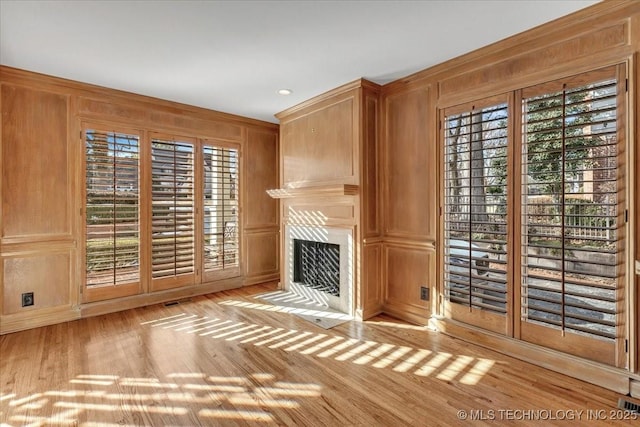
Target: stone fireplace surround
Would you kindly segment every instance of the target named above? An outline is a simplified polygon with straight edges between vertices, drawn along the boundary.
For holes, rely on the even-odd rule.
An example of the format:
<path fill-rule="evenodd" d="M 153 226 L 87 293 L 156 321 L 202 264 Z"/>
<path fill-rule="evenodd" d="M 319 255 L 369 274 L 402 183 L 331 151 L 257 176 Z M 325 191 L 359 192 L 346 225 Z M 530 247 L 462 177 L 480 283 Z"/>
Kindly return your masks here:
<path fill-rule="evenodd" d="M 283 286 L 285 290 L 290 291 L 318 303 L 352 316 L 353 312 L 353 233 L 350 228 L 332 227 L 318 225 L 286 224 L 284 228 L 283 267 Z M 337 297 L 301 284 L 294 281 L 294 239 L 296 239 L 335 244 L 339 246 L 340 254 L 340 296 Z"/>

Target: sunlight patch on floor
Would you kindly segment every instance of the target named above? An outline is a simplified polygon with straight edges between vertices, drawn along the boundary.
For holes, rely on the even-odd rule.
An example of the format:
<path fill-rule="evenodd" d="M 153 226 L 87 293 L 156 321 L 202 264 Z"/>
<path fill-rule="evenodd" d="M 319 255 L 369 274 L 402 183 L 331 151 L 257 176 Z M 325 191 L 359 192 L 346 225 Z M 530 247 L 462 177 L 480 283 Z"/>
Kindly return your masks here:
<path fill-rule="evenodd" d="M 354 338 L 348 338 L 305 330 L 279 328 L 244 322 L 221 321 L 215 325 L 208 326 L 206 332 L 201 332 L 197 326 L 192 330 L 182 324 L 181 319 L 187 319 L 195 325 L 199 324 L 198 319 L 184 312 L 182 316 L 172 316 L 171 320 L 164 318 L 159 319 L 157 325 L 152 322 L 145 322 L 146 326 L 153 328 L 171 329 L 167 322 L 173 322 L 175 332 L 192 333 L 197 330 L 202 338 L 223 339 L 228 342 L 235 342 L 305 355 L 325 359 L 331 359 L 364 367 L 368 366 L 378 369 L 389 369 L 398 373 L 411 373 L 416 376 L 431 377 L 447 382 L 458 381 L 462 384 L 471 385 L 477 384 L 494 367 L 495 361 L 488 359 L 481 359 L 466 355 L 454 355 L 450 353 L 406 346 L 397 346 L 392 344 Z M 227 299 L 219 304 L 241 308 L 263 310 L 270 306 Z M 428 328 L 376 320 L 375 325 L 397 328 L 405 327 L 409 329 L 428 332 Z"/>
<path fill-rule="evenodd" d="M 295 409 L 300 407 L 299 399 L 316 398 L 322 394 L 322 387 L 314 383 L 300 383 L 280 380 L 271 372 L 255 372 L 244 377 L 211 375 L 203 372 L 175 372 L 167 375 L 165 379 L 173 379 L 175 383 L 158 378 L 132 377 L 120 377 L 112 375 L 77 375 L 68 381 L 74 388 L 80 386 L 88 389 L 52 390 L 18 398 L 14 393 L 3 395 L 3 404 L 11 411 L 3 413 L 10 422 L 31 426 L 66 425 L 100 426 L 104 427 L 113 425 L 128 426 L 125 422 L 112 423 L 100 421 L 122 416 L 122 412 L 132 414 L 143 413 L 173 418 L 178 424 L 183 425 L 179 420 L 189 424 L 189 414 L 195 414 L 205 424 L 234 420 L 246 422 L 271 422 L 275 419 L 268 409 Z M 168 388 L 176 391 L 144 393 L 143 389 Z M 38 411 L 56 414 L 49 417 L 39 416 Z M 86 422 L 78 423 L 79 418 L 91 418 Z"/>

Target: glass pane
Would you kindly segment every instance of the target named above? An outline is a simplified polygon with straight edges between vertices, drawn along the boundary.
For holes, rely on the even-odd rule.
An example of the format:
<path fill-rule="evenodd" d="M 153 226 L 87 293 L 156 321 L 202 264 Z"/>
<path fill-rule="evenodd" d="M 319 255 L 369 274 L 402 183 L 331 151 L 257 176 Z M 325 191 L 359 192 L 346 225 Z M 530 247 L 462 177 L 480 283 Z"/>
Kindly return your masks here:
<path fill-rule="evenodd" d="M 445 286 L 447 298 L 450 302 L 502 314 L 506 313 L 507 221 L 507 104 L 500 104 L 495 106 L 446 117 L 445 129 Z"/>
<path fill-rule="evenodd" d="M 108 132 L 100 132 L 93 130 L 85 130 L 86 195 L 86 282 L 88 287 L 109 286 L 140 281 L 139 263 L 139 136 Z"/>
<path fill-rule="evenodd" d="M 618 196 L 619 192 L 617 161 L 618 156 L 616 115 L 617 89 L 615 80 L 607 80 L 564 91 L 524 100 L 525 145 L 523 156 L 523 188 L 525 204 L 523 212 L 523 320 L 594 337 L 612 339 L 616 337 L 616 317 L 620 251 L 618 227 Z"/>
<path fill-rule="evenodd" d="M 204 166 L 204 267 L 205 271 L 218 270 L 239 266 L 238 206 L 238 150 L 234 149 L 206 146 L 203 148 Z"/>
<path fill-rule="evenodd" d="M 194 148 L 192 144 L 172 141 L 152 140 L 152 277 L 157 278 L 175 276 L 182 274 L 195 272 L 195 222 L 194 218 L 195 208 L 194 155 Z"/>

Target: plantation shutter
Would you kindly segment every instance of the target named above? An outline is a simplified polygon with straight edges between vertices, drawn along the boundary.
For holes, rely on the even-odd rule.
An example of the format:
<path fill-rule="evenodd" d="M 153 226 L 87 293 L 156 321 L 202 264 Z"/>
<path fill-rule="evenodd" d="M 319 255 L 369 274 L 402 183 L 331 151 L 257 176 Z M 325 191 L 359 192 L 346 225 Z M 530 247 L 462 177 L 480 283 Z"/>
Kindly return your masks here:
<path fill-rule="evenodd" d="M 203 237 L 204 265 L 204 271 L 236 269 L 239 267 L 239 236 L 238 229 L 239 223 L 238 200 L 239 195 L 238 152 L 236 148 L 210 146 L 203 146 L 204 196 L 203 204 L 204 208 L 204 233 Z"/>
<path fill-rule="evenodd" d="M 623 334 L 618 330 L 623 268 L 623 220 L 620 205 L 624 189 L 621 169 L 618 160 L 622 147 L 618 140 L 618 89 L 615 66 L 574 79 L 523 90 L 524 140 L 522 176 L 523 193 L 522 288 L 523 301 L 522 316 L 523 322 L 610 342 Z"/>
<path fill-rule="evenodd" d="M 445 293 L 452 317 L 504 333 L 506 322 L 503 317 L 507 309 L 507 103 L 450 114 L 445 112 L 444 164 L 445 176 L 444 220 L 445 238 Z M 497 314 L 503 318 L 482 324 L 487 313 Z M 473 310 L 482 310 L 485 314 L 474 316 Z"/>
<path fill-rule="evenodd" d="M 139 139 L 138 135 L 92 130 L 84 130 L 85 142 L 85 169 L 86 187 L 85 191 L 86 259 L 86 288 L 92 288 L 121 285 L 140 281 L 140 277 L 139 176 Z"/>
<path fill-rule="evenodd" d="M 154 138 L 151 143 L 152 163 L 152 201 L 151 205 L 152 215 L 151 229 L 152 233 L 151 241 L 152 251 L 151 257 L 152 279 L 167 278 L 195 272 L 195 193 L 194 170 L 194 144 Z"/>

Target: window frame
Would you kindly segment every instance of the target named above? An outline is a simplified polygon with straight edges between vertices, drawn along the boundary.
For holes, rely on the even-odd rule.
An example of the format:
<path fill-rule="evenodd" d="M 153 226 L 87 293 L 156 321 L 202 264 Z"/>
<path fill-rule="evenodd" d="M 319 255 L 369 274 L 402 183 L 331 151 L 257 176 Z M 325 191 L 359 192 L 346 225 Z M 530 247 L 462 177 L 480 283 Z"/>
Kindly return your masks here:
<path fill-rule="evenodd" d="M 143 156 L 145 136 L 145 132 L 141 130 L 124 126 L 101 122 L 82 121 L 80 124 L 82 153 L 81 160 L 81 170 L 82 174 L 80 191 L 81 195 L 82 241 L 80 253 L 82 262 L 81 275 L 82 286 L 80 290 L 82 303 L 87 303 L 139 294 L 143 290 L 144 274 L 146 270 L 144 240 L 144 192 L 145 188 L 144 181 L 144 161 Z M 89 130 L 100 132 L 123 134 L 138 137 L 138 234 L 139 238 L 138 251 L 139 277 L 137 281 L 121 284 L 115 284 L 100 286 L 87 286 L 87 244 L 88 240 L 87 223 L 87 164 L 86 137 Z"/>
<path fill-rule="evenodd" d="M 513 292 L 509 291 L 508 283 L 512 282 L 513 274 L 512 263 L 513 251 L 507 251 L 507 260 L 505 277 L 507 282 L 506 303 L 506 312 L 502 315 L 489 311 L 449 302 L 446 293 L 445 279 L 446 275 L 445 268 L 446 257 L 445 246 L 446 238 L 445 223 L 446 211 L 445 164 L 446 148 L 445 125 L 447 117 L 467 113 L 502 104 L 506 104 L 507 112 L 507 142 L 512 139 L 513 96 L 509 93 L 504 93 L 440 109 L 439 154 L 438 153 L 440 176 L 439 182 L 440 188 L 440 200 L 441 212 L 439 237 L 441 250 L 439 254 L 440 277 L 439 287 L 442 298 L 441 312 L 452 319 L 468 324 L 473 324 L 489 331 L 509 336 L 512 332 L 513 318 Z M 509 222 L 511 217 L 510 211 L 513 204 L 509 202 L 513 196 L 513 186 L 509 176 L 511 161 L 513 154 L 513 144 L 507 143 L 507 178 L 506 182 L 507 200 L 507 237 L 506 244 L 508 248 L 512 247 L 510 228 Z"/>
<path fill-rule="evenodd" d="M 199 260 L 199 264 L 202 277 L 202 282 L 206 282 L 242 276 L 242 249 L 243 245 L 242 238 L 243 235 L 242 230 L 242 184 L 242 155 L 241 144 L 211 138 L 199 140 L 198 156 L 198 164 L 202 168 L 198 176 L 202 184 L 198 187 L 201 192 L 198 197 L 201 205 L 198 223 L 199 229 L 198 236 L 201 239 L 198 244 L 200 249 Z M 205 269 L 204 250 L 204 226 L 205 216 L 204 201 L 205 177 L 203 151 L 205 147 L 219 148 L 237 151 L 237 178 L 236 199 L 237 205 L 236 220 L 236 229 L 237 249 L 235 253 L 237 264 L 226 268 L 207 270 Z"/>
<path fill-rule="evenodd" d="M 600 340 L 569 331 L 556 329 L 528 322 L 520 314 L 520 321 L 516 322 L 519 339 L 560 351 L 613 366 L 627 368 L 629 364 L 629 352 L 624 347 L 629 338 L 629 316 L 631 305 L 628 291 L 624 285 L 628 278 L 628 269 L 630 250 L 628 239 L 628 230 L 629 224 L 625 219 L 625 213 L 628 209 L 627 198 L 628 189 L 631 184 L 625 172 L 630 161 L 627 147 L 626 128 L 629 122 L 626 115 L 627 105 L 624 83 L 627 78 L 625 63 L 603 67 L 521 89 L 517 91 L 517 101 L 522 108 L 518 138 L 519 152 L 524 150 L 526 134 L 523 129 L 524 123 L 524 100 L 532 96 L 579 87 L 592 82 L 598 82 L 609 76 L 615 76 L 617 84 L 616 107 L 617 132 L 618 138 L 616 145 L 618 149 L 617 161 L 618 201 L 617 219 L 619 226 L 617 244 L 620 264 L 617 289 L 616 320 L 616 337 L 611 341 Z M 524 286 L 522 276 L 522 264 L 519 259 L 516 275 L 518 301 L 522 302 L 523 298 L 521 293 Z M 524 195 L 522 188 L 522 157 L 518 156 L 515 174 L 518 180 L 519 194 Z M 517 214 L 520 225 L 519 230 L 523 230 L 522 217 L 523 201 L 517 207 Z M 523 232 L 516 233 L 518 248 L 522 247 Z M 521 313 L 521 307 L 517 307 L 517 312 Z"/>
<path fill-rule="evenodd" d="M 523 342 L 528 342 L 575 356 L 596 361 L 620 368 L 628 368 L 633 358 L 633 350 L 626 351 L 625 344 L 637 327 L 630 317 L 632 304 L 637 304 L 630 284 L 619 292 L 616 317 L 621 334 L 607 351 L 606 358 L 597 351 L 593 341 L 585 340 L 570 333 L 562 333 L 563 338 L 569 336 L 565 344 L 556 345 L 557 338 L 544 331 L 536 331 L 544 337 L 538 341 L 530 339 L 531 335 L 521 323 L 522 296 L 521 287 L 521 236 L 523 203 L 522 178 L 523 120 L 523 95 L 529 90 L 528 86 L 514 89 L 502 94 L 489 96 L 451 106 L 441 104 L 438 108 L 439 127 L 438 136 L 438 162 L 440 219 L 438 223 L 438 290 L 441 297 L 437 305 L 437 312 L 446 319 L 450 319 L 491 332 L 496 332 Z M 508 143 L 509 148 L 507 174 L 508 190 L 508 204 L 507 211 L 509 216 L 508 237 L 508 274 L 509 292 L 506 327 L 487 319 L 486 313 L 452 309 L 446 302 L 445 285 L 445 162 L 445 117 L 466 112 L 471 107 L 481 108 L 504 97 L 508 99 L 509 116 Z M 628 96 L 624 90 L 628 64 L 624 62 L 584 70 L 580 70 L 564 77 L 555 76 L 548 81 L 541 80 L 530 87 L 554 89 L 561 80 L 577 86 L 599 81 L 595 76 L 602 74 L 602 69 L 615 67 L 618 87 L 617 114 L 619 147 L 618 165 L 629 170 L 633 150 L 628 147 L 627 128 L 633 123 L 628 116 Z M 621 262 L 621 282 L 629 283 L 630 267 L 634 246 L 629 237 L 631 217 L 622 225 L 618 245 L 622 247 Z M 628 206 L 633 178 L 623 172 L 618 175 L 623 181 L 621 188 L 625 189 L 620 195 L 619 215 L 623 215 Z"/>
<path fill-rule="evenodd" d="M 149 183 L 147 195 L 148 211 L 149 253 L 149 288 L 151 292 L 170 289 L 197 284 L 197 276 L 199 268 L 198 263 L 198 231 L 196 226 L 198 219 L 197 213 L 199 208 L 197 195 L 199 184 L 197 178 L 198 174 L 197 157 L 198 146 L 197 139 L 192 137 L 156 132 L 150 132 L 148 136 L 148 141 L 146 149 L 149 157 L 149 172 L 147 178 Z M 183 144 L 192 146 L 192 168 L 191 172 L 194 189 L 192 196 L 193 220 L 193 241 L 192 246 L 193 250 L 192 267 L 192 271 L 183 273 L 158 277 L 153 277 L 153 189 L 153 143 L 156 141 L 169 144 Z"/>
<path fill-rule="evenodd" d="M 161 291 L 213 283 L 217 281 L 241 277 L 244 268 L 242 207 L 243 203 L 243 178 L 242 143 L 210 138 L 175 134 L 170 131 L 158 131 L 134 128 L 107 121 L 90 121 L 81 120 L 79 124 L 81 135 L 81 173 L 79 180 L 81 186 L 78 190 L 80 213 L 82 218 L 81 243 L 78 250 L 81 279 L 83 284 L 80 290 L 80 299 L 82 303 L 89 303 L 124 297 L 154 293 Z M 86 257 L 87 249 L 86 210 L 87 185 L 86 176 L 86 153 L 85 130 L 94 130 L 107 133 L 113 132 L 138 136 L 138 166 L 139 264 L 139 280 L 135 282 L 116 286 L 87 287 Z M 152 278 L 152 176 L 153 172 L 152 143 L 154 139 L 187 143 L 193 146 L 194 218 L 194 270 L 186 274 L 156 278 Z M 204 271 L 203 247 L 204 217 L 204 178 L 203 149 L 207 146 L 237 150 L 237 186 L 236 190 L 237 210 L 237 235 L 236 264 L 228 268 L 211 271 Z"/>

